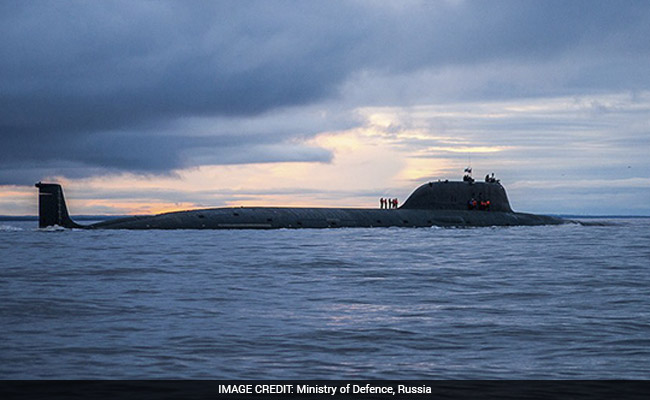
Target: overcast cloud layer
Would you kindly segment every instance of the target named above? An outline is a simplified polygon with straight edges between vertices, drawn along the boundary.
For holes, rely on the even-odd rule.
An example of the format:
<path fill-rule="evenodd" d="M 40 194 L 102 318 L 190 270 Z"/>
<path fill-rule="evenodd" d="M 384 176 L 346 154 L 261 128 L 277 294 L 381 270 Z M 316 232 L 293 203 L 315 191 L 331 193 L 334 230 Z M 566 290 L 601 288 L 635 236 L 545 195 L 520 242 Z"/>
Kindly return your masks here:
<path fill-rule="evenodd" d="M 269 128 L 260 123 L 254 131 L 239 131 L 237 121 L 277 110 L 340 99 L 350 106 L 393 105 L 407 97 L 410 103 L 560 95 L 575 92 L 649 89 L 650 3 L 643 1 L 513 1 L 363 2 L 244 1 L 220 2 L 136 2 L 130 1 L 2 2 L 0 16 L 0 165 L 0 184 L 28 184 L 44 175 L 64 174 L 71 177 L 114 171 L 161 173 L 195 165 L 283 161 L 329 161 L 332 155 L 323 149 L 280 146 L 316 134 L 323 127 L 292 123 L 291 116 Z M 401 82 L 400 92 L 378 90 L 372 82 L 388 81 L 424 71 L 433 75 L 454 69 L 458 87 L 420 87 L 430 82 Z M 349 126 L 345 114 L 332 114 L 329 128 Z M 203 126 L 187 123 L 188 118 L 209 118 Z M 359 84 L 348 99 L 342 97 L 342 90 Z M 490 64 L 493 72 L 480 76 Z M 367 88 L 373 96 L 363 96 Z"/>

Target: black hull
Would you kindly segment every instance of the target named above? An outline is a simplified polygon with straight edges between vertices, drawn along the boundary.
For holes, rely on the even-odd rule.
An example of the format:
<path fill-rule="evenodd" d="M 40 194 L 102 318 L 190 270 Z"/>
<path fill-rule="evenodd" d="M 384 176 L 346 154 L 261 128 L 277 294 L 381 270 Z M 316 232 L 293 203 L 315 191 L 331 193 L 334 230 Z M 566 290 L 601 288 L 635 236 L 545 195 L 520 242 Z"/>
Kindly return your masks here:
<path fill-rule="evenodd" d="M 427 227 L 436 226 L 447 227 L 540 225 L 565 223 L 562 219 L 552 217 L 512 212 L 430 210 L 398 209 L 389 210 L 373 209 L 315 208 L 276 208 L 248 207 L 246 208 L 220 208 L 170 213 L 152 216 L 134 217 L 102 222 L 86 227 L 93 229 L 239 229 L 356 228 L 385 227 Z"/>

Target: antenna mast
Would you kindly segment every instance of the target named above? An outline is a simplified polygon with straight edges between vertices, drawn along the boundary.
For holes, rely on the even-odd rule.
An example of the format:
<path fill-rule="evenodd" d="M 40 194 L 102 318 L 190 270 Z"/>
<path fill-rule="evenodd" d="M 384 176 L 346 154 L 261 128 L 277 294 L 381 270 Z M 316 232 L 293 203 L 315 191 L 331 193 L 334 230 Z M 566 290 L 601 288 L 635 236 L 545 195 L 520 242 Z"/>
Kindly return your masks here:
<path fill-rule="evenodd" d="M 471 155 L 469 152 L 468 154 L 468 168 L 467 166 L 464 170 L 463 182 L 464 181 L 472 183 L 475 181 L 472 177 Z"/>

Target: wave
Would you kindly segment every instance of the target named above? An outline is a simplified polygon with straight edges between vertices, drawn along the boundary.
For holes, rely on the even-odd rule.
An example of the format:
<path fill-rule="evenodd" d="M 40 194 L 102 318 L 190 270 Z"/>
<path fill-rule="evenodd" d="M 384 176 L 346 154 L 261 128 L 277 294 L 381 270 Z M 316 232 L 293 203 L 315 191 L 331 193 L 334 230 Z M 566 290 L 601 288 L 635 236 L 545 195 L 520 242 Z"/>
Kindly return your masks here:
<path fill-rule="evenodd" d="M 66 231 L 71 230 L 66 228 L 65 228 L 55 224 L 55 225 L 50 226 L 43 228 L 38 228 L 39 231 L 48 232 L 55 232 Z"/>
<path fill-rule="evenodd" d="M 24 231 L 24 229 L 19 227 L 8 225 L 0 225 L 0 232 L 9 232 L 20 231 Z"/>

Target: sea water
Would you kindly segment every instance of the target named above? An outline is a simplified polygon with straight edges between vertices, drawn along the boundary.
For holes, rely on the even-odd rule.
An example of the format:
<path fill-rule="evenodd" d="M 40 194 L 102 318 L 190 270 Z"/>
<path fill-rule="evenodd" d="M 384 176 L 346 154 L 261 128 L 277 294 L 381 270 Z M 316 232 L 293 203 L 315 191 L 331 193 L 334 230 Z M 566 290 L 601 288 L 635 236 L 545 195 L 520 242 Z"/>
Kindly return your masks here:
<path fill-rule="evenodd" d="M 324 229 L 320 230 L 131 231 L 37 230 L 35 222 L 0 222 L 0 379 L 96 379 L 184 378 L 247 379 L 258 378 L 315 379 L 443 379 L 650 378 L 650 218 L 585 220 L 589 225 L 455 229 L 427 228 Z"/>

